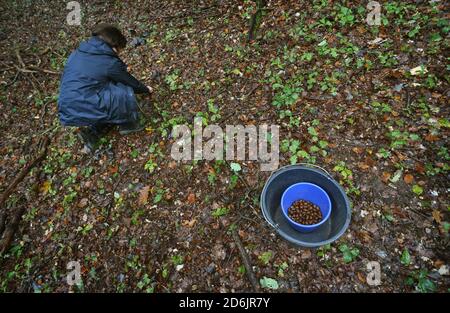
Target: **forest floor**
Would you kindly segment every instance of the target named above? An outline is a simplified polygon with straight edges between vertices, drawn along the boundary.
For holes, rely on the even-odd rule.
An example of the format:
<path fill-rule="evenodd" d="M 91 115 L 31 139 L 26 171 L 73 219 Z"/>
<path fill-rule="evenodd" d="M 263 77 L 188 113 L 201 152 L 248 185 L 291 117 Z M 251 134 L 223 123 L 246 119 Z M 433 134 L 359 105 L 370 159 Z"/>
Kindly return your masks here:
<path fill-rule="evenodd" d="M 25 164 L 36 155 L 36 143 L 43 134 L 51 139 L 46 159 L 27 176 L 3 206 L 10 218 L 20 207 L 26 210 L 10 248 L 0 259 L 0 292 L 245 292 L 253 290 L 231 231 L 236 229 L 262 290 L 285 292 L 449 292 L 449 140 L 449 76 L 448 53 L 449 13 L 444 1 L 383 1 L 380 27 L 366 24 L 366 1 L 270 1 L 254 41 L 247 42 L 250 19 L 255 10 L 254 1 L 80 1 L 83 16 L 81 26 L 69 26 L 66 22 L 67 9 L 65 1 L 1 1 L 0 22 L 0 112 L 0 193 L 6 189 Z M 299 249 L 288 244 L 263 220 L 259 206 L 260 193 L 270 173 L 260 171 L 259 162 L 221 161 L 176 162 L 170 156 L 172 127 L 178 123 L 192 125 L 194 116 L 202 116 L 205 124 L 232 125 L 280 124 L 280 166 L 302 162 L 317 164 L 329 171 L 344 187 L 352 204 L 352 222 L 340 240 L 319 249 Z M 114 131 L 104 138 L 102 149 L 93 156 L 84 153 L 74 129 L 60 127 L 56 106 L 60 76 L 67 56 L 89 35 L 89 31 L 98 21 L 117 23 L 129 38 L 144 38 L 144 45 L 127 48 L 122 55 L 134 75 L 155 89 L 151 105 L 145 104 L 147 130 L 125 137 Z M 82 283 L 71 287 L 66 282 L 67 264 L 73 260 L 81 263 Z M 373 260 L 381 265 L 381 285 L 371 287 L 367 282 L 367 264 Z M 162 73 L 159 80 L 150 79 L 155 71 Z"/>

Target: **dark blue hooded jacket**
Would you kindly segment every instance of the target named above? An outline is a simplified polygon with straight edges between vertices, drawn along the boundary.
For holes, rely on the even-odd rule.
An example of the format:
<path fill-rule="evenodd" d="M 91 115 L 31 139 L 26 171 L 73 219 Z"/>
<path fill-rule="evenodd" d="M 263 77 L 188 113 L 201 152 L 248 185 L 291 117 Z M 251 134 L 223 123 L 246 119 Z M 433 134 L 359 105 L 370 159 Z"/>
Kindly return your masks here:
<path fill-rule="evenodd" d="M 105 123 L 120 124 L 132 121 L 137 119 L 137 105 L 135 93 L 148 93 L 148 88 L 127 72 L 127 68 L 110 46 L 98 37 L 93 37 L 82 43 L 68 58 L 62 78 L 58 103 L 59 114 L 61 122 L 64 126 L 87 126 L 99 123 Z"/>

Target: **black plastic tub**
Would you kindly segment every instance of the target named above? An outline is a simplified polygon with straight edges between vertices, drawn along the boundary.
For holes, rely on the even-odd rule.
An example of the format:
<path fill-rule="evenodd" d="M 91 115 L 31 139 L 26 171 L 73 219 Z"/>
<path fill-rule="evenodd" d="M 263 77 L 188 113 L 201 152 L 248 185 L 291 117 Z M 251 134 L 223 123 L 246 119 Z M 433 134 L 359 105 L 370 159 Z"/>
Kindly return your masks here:
<path fill-rule="evenodd" d="M 296 246 L 301 247 L 314 248 L 322 246 L 335 241 L 344 234 L 350 224 L 351 216 L 351 208 L 350 203 L 346 194 L 342 187 L 335 181 L 327 171 L 315 165 L 302 163 L 302 164 L 287 166 L 279 169 L 272 174 L 267 181 L 262 191 L 260 203 L 263 216 L 269 225 L 274 228 L 281 237 Z M 307 182 L 315 184 L 319 186 L 325 190 L 330 198 L 332 206 L 332 212 L 327 222 L 323 224 L 313 232 L 309 233 L 301 233 L 291 227 L 285 217 L 282 213 L 280 203 L 281 197 L 284 191 L 290 186 L 300 182 Z"/>

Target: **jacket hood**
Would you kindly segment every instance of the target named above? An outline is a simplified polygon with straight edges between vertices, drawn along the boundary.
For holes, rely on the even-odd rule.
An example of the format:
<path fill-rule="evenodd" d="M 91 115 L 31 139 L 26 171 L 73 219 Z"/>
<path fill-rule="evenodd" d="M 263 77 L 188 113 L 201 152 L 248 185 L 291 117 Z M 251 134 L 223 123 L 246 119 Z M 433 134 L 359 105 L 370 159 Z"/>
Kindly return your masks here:
<path fill-rule="evenodd" d="M 90 54 L 104 55 L 108 55 L 112 56 L 117 57 L 117 55 L 109 45 L 98 37 L 94 36 L 95 37 L 92 37 L 88 40 L 81 43 L 78 49 L 79 51 Z"/>

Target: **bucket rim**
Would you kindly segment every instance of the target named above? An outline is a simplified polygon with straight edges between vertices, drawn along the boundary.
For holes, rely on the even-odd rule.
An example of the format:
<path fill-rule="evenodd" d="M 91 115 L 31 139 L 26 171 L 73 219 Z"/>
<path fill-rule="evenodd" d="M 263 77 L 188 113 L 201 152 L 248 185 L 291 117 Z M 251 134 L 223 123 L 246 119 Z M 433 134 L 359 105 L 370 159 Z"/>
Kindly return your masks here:
<path fill-rule="evenodd" d="M 332 176 L 325 170 L 315 164 L 301 163 L 300 164 L 288 165 L 282 167 L 272 172 L 269 178 L 267 179 L 260 196 L 260 205 L 262 214 L 267 223 L 284 239 L 298 247 L 315 248 L 329 244 L 339 239 L 345 232 L 348 228 L 351 221 L 351 212 L 352 210 L 350 202 L 344 190 L 340 184 L 336 182 Z M 329 180 L 336 186 L 343 197 L 347 209 L 346 216 L 346 220 L 342 228 L 335 235 L 328 239 L 320 242 L 314 243 L 295 240 L 281 229 L 278 225 L 274 223 L 273 219 L 268 216 L 267 207 L 265 200 L 263 196 L 267 191 L 270 182 L 282 173 L 294 169 L 299 169 L 308 170 L 320 175 L 321 175 Z"/>

